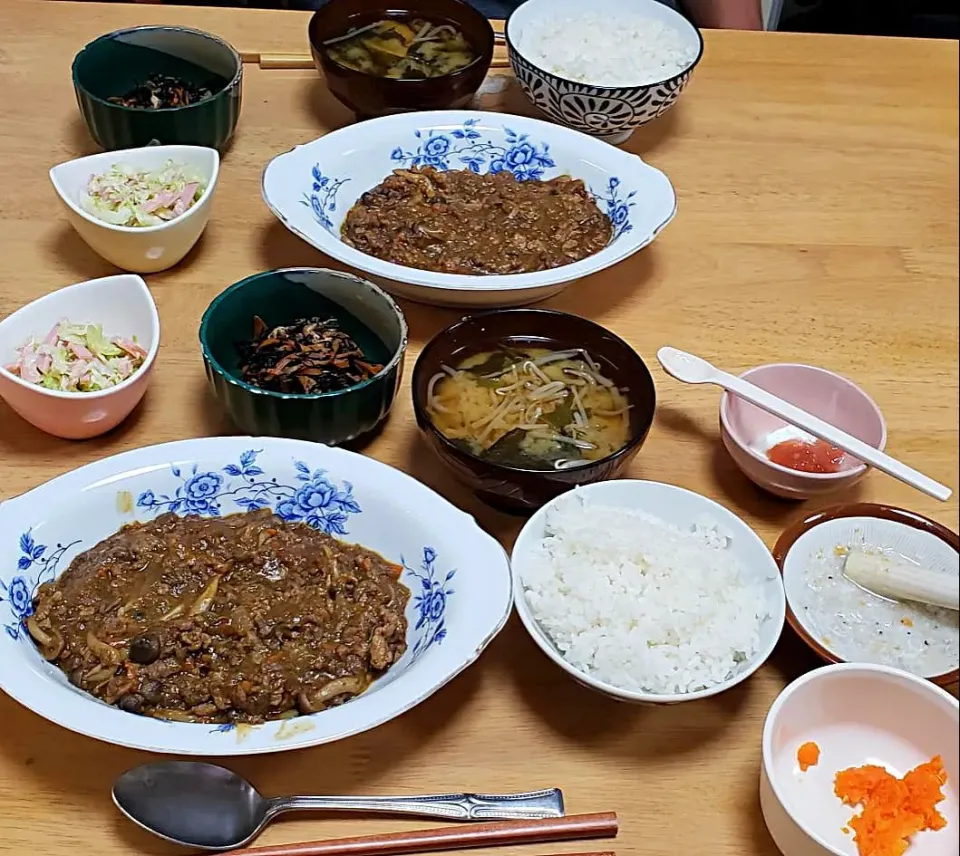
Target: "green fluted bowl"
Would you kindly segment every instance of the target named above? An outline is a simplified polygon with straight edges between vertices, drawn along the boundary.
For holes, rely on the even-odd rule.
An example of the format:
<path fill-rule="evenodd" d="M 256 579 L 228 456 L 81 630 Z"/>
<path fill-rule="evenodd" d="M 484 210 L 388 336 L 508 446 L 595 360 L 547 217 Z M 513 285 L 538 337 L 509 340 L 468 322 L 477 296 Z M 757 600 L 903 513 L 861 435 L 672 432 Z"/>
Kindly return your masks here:
<path fill-rule="evenodd" d="M 173 26 L 145 26 L 117 31 L 101 36 L 88 44 L 75 57 L 72 68 L 73 83 L 80 111 L 94 140 L 105 150 L 135 148 L 152 144 L 177 144 L 205 146 L 223 150 L 234 134 L 240 112 L 242 92 L 242 61 L 237 51 L 226 42 L 211 34 L 189 28 Z M 156 73 L 174 76 L 196 85 L 209 87 L 214 94 L 210 98 L 187 106 L 158 109 L 131 108 L 110 102 L 108 98 L 124 95 Z"/>
<path fill-rule="evenodd" d="M 409 331 L 402 311 L 393 299 L 378 286 L 349 274 L 318 268 L 289 268 L 258 273 L 234 284 L 214 299 L 202 317 L 199 335 L 207 376 L 215 395 L 237 427 L 247 434 L 286 437 L 338 445 L 370 434 L 387 418 L 399 386 Z M 382 371 L 370 379 L 343 390 L 316 394 L 284 394 L 263 390 L 240 380 L 240 353 L 237 346 L 252 337 L 255 314 L 271 327 L 315 316 L 336 318 L 342 327 L 374 362 L 384 365 Z"/>

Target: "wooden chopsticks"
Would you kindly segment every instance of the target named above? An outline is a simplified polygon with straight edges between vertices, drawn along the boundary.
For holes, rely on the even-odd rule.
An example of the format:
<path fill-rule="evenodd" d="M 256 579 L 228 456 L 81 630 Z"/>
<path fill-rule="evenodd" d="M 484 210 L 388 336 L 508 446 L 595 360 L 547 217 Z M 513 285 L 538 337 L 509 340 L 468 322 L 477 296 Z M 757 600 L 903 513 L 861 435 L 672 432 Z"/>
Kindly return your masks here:
<path fill-rule="evenodd" d="M 312 57 L 309 53 L 263 53 L 256 51 L 240 51 L 241 60 L 247 64 L 256 64 L 262 69 L 311 69 L 315 67 Z M 496 43 L 491 64 L 491 69 L 508 68 L 510 64 L 506 46 L 504 44 Z"/>
<path fill-rule="evenodd" d="M 397 856 L 403 854 L 548 842 L 617 837 L 618 821 L 615 812 L 606 812 L 544 819 L 490 822 L 433 828 L 421 830 L 239 849 L 227 852 L 222 856 Z M 570 855 L 573 856 L 616 856 L 610 851 Z"/>

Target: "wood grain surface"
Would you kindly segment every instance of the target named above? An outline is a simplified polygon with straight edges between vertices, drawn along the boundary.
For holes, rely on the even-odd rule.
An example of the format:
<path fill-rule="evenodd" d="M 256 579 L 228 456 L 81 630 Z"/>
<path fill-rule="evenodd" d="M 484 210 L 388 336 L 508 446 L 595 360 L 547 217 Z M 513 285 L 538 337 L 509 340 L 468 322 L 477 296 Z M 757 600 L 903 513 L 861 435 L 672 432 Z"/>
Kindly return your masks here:
<path fill-rule="evenodd" d="M 701 491 L 744 517 L 771 546 L 786 524 L 814 508 L 772 500 L 754 489 L 733 466 L 717 439 L 718 391 L 679 386 L 653 365 L 663 343 L 698 352 L 729 371 L 773 361 L 808 361 L 846 374 L 873 395 L 889 422 L 888 451 L 956 489 L 958 482 L 958 43 L 765 33 L 709 32 L 704 60 L 674 111 L 634 135 L 627 147 L 668 173 L 678 190 L 679 215 L 649 249 L 571 288 L 547 305 L 589 316 L 629 340 L 652 365 L 660 401 L 656 424 L 629 474 Z M 616 704 L 578 686 L 544 658 L 514 619 L 479 662 L 428 701 L 385 727 L 324 748 L 237 760 L 231 765 L 266 793 L 408 793 L 465 789 L 492 792 L 561 786 L 570 812 L 618 811 L 620 856 L 774 856 L 756 801 L 760 735 L 765 713 L 784 683 L 817 664 L 787 630 L 771 662 L 750 680 L 717 698 L 678 707 L 644 708 Z M 12 496 L 86 462 L 149 443 L 232 432 L 206 390 L 196 336 L 200 315 L 215 294 L 249 273 L 278 266 L 331 264 L 275 221 L 260 200 L 260 173 L 268 158 L 353 120 L 310 70 L 264 70 L 248 65 L 239 133 L 223 164 L 212 220 L 196 251 L 171 272 L 147 277 L 162 316 L 162 345 L 151 389 L 135 414 L 112 435 L 77 444 L 37 433 L 0 402 L 0 498 Z M 306 48 L 306 13 L 2 0 L 0 21 L 0 315 L 63 285 L 117 272 L 88 249 L 59 213 L 46 171 L 57 162 L 95 151 L 76 108 L 69 75 L 72 56 L 92 37 L 122 26 L 173 21 L 216 32 L 244 51 L 291 53 Z M 149 756 L 76 736 L 42 720 L 0 694 L 0 852 L 118 856 L 181 852 L 124 821 L 108 799 L 112 779 Z M 385 431 L 365 452 L 415 475 L 467 510 L 509 547 L 521 522 L 486 509 L 456 487 L 418 441 L 406 384 Z M 270 827 L 260 844 L 418 828 L 416 821 L 301 818 Z M 958 499 L 941 505 L 875 472 L 843 499 L 883 501 L 917 510 L 958 529 Z M 455 312 L 406 304 L 412 335 L 408 368 L 427 338 L 458 316 Z M 533 115 L 510 76 L 492 77 L 478 103 L 486 108 Z"/>

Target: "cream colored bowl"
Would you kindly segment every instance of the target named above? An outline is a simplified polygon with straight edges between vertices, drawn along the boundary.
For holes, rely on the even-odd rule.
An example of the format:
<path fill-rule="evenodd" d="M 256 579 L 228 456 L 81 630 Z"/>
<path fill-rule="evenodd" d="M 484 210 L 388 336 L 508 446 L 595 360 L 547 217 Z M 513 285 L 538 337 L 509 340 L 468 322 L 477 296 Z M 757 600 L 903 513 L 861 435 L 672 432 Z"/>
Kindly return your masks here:
<path fill-rule="evenodd" d="M 864 664 L 839 664 L 819 668 L 794 681 L 780 694 L 768 713 L 763 732 L 759 799 L 764 819 L 774 841 L 784 856 L 857 856 L 857 847 L 848 826 L 851 817 L 860 811 L 843 804 L 834 794 L 834 777 L 841 770 L 866 764 L 880 764 L 898 776 L 940 754 L 949 780 L 943 788 L 945 799 L 936 806 L 948 823 L 943 830 L 917 833 L 910 842 L 909 856 L 957 856 L 958 804 L 958 735 L 960 728 L 957 700 L 927 680 L 890 667 Z M 804 772 L 798 768 L 797 749 L 808 740 L 817 743 L 821 751 L 818 763 Z"/>
<path fill-rule="evenodd" d="M 143 279 L 134 274 L 123 274 L 84 282 L 54 291 L 32 302 L 0 321 L 0 395 L 15 412 L 36 427 L 50 434 L 67 439 L 85 439 L 105 433 L 123 421 L 137 405 L 146 391 L 159 346 L 160 331 L 158 314 L 154 301 Z M 53 390 L 24 381 L 5 368 L 15 360 L 17 349 L 34 337 L 42 337 L 59 321 L 65 319 L 78 323 L 100 323 L 106 335 L 133 338 L 148 352 L 143 365 L 127 379 L 113 387 L 101 391 L 82 393 Z"/>
<path fill-rule="evenodd" d="M 182 260 L 198 241 L 210 217 L 210 207 L 217 184 L 219 172 L 219 154 L 215 149 L 196 146 L 168 145 L 106 152 L 69 161 L 52 168 L 48 174 L 62 203 L 68 220 L 87 244 L 103 258 L 122 269 L 139 273 L 157 272 L 170 268 Z M 184 214 L 161 225 L 145 227 L 125 227 L 103 222 L 85 211 L 81 205 L 90 176 L 108 171 L 114 164 L 124 164 L 139 170 L 159 170 L 168 160 L 194 168 L 204 180 L 205 188 L 202 197 Z"/>

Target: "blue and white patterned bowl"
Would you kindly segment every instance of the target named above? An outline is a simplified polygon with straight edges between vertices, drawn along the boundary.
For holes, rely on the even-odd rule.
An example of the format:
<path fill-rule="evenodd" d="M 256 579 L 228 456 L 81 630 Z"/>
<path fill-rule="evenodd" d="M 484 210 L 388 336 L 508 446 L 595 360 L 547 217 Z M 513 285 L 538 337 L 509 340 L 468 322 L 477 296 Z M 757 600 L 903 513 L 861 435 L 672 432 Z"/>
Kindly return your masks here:
<path fill-rule="evenodd" d="M 0 505 L 0 688 L 29 709 L 66 728 L 110 743 L 162 753 L 220 756 L 268 753 L 316 745 L 350 736 L 387 722 L 427 698 L 471 663 L 502 628 L 512 607 L 511 573 L 505 551 L 468 516 L 416 480 L 371 458 L 305 441 L 270 438 L 218 437 L 167 443 L 120 454 L 77 469 Z M 71 686 L 62 672 L 42 658 L 25 627 L 37 587 L 66 570 L 73 558 L 134 520 L 149 520 L 161 513 L 221 515 L 270 506 L 283 520 L 299 521 L 374 550 L 404 567 L 401 579 L 409 588 L 407 653 L 362 695 L 340 707 L 297 719 L 243 728 L 163 721 L 120 711 Z"/>
<path fill-rule="evenodd" d="M 623 143 L 636 128 L 662 115 L 674 105 L 703 55 L 703 38 L 697 27 L 673 9 L 655 0 L 591 0 L 588 11 L 609 17 L 611 29 L 615 29 L 618 13 L 640 14 L 674 28 L 696 53 L 695 58 L 680 74 L 665 80 L 645 85 L 621 87 L 598 86 L 563 78 L 537 65 L 523 54 L 524 35 L 546 18 L 559 19 L 581 13 L 586 9 L 580 0 L 527 0 L 511 14 L 504 30 L 512 69 L 522 89 L 535 106 L 559 123 L 614 144 Z"/>
<path fill-rule="evenodd" d="M 269 208 L 291 231 L 329 256 L 367 275 L 391 292 L 416 301 L 440 305 L 484 307 L 523 305 L 551 296 L 578 279 L 616 264 L 649 244 L 674 216 L 677 200 L 669 178 L 637 157 L 584 135 L 553 124 L 529 118 L 474 111 L 438 111 L 387 116 L 343 128 L 274 158 L 263 170 L 262 195 Z M 479 173 L 509 171 L 523 179 L 547 179 L 567 175 L 582 179 L 614 224 L 614 238 L 602 251 L 573 264 L 533 273 L 482 276 L 431 272 L 382 261 L 349 246 L 340 239 L 341 221 L 359 197 L 398 168 L 429 165 L 442 169 L 470 169 Z"/>

